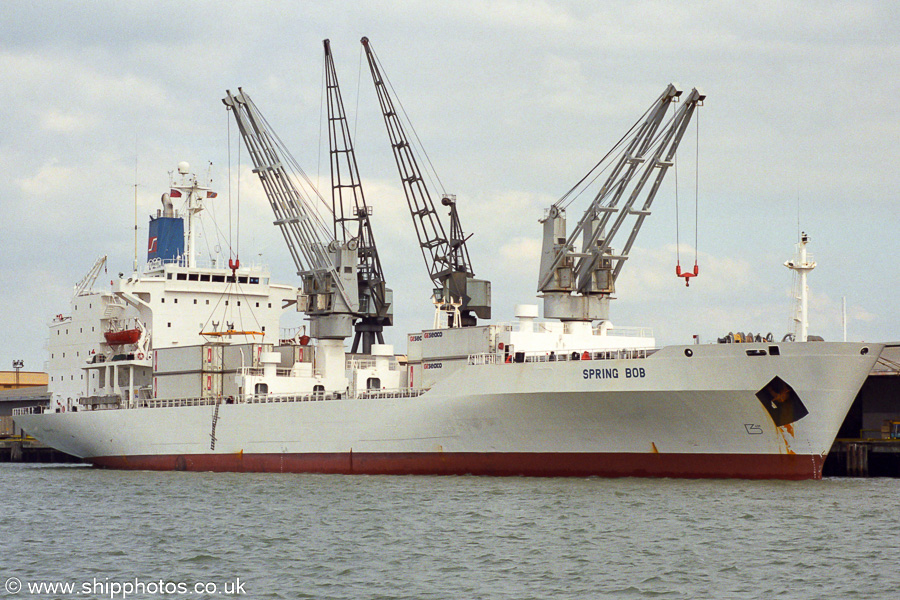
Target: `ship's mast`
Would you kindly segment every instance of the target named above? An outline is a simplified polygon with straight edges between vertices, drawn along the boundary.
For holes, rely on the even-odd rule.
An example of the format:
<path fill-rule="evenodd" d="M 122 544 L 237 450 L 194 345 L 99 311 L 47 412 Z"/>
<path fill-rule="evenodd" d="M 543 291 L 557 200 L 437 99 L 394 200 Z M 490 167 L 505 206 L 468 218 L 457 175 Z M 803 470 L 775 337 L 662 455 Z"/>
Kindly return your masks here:
<path fill-rule="evenodd" d="M 812 256 L 808 255 L 806 247 L 809 241 L 808 235 L 802 231 L 800 241 L 796 246 L 798 252 L 793 259 L 785 262 L 785 266 L 799 274 L 799 289 L 795 298 L 799 304 L 799 309 L 794 319 L 795 323 L 795 331 L 798 341 L 804 342 L 808 341 L 808 297 L 807 274 L 816 267 L 816 263 L 812 260 Z"/>
<path fill-rule="evenodd" d="M 171 180 L 169 198 L 182 198 L 187 212 L 187 246 L 184 253 L 185 257 L 184 265 L 190 268 L 195 268 L 197 260 L 197 250 L 196 241 L 198 225 L 197 215 L 204 210 L 204 200 L 208 197 L 214 197 L 214 194 L 208 194 L 210 188 L 200 186 L 195 175 L 190 174 L 190 164 L 183 161 L 177 165 L 177 172 L 181 178 L 178 182 L 170 171 Z"/>

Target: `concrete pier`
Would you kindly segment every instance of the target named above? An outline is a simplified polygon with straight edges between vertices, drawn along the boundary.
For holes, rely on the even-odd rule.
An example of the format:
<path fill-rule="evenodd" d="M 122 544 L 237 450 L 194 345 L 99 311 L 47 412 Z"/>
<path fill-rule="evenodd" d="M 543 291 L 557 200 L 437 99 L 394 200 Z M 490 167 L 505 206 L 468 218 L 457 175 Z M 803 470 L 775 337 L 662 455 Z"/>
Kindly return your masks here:
<path fill-rule="evenodd" d="M 30 437 L 14 436 L 0 438 L 0 463 L 6 462 L 27 463 L 79 463 L 84 461 L 80 459 L 64 453 L 43 444 Z"/>

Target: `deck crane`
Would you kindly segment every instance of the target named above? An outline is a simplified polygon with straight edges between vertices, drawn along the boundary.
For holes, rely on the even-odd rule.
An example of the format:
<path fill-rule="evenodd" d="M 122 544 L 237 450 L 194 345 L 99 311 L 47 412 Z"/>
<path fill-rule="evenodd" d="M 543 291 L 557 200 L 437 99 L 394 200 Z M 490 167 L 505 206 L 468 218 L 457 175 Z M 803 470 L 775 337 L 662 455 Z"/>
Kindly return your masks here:
<path fill-rule="evenodd" d="M 447 235 L 430 196 L 414 153 L 386 86 L 376 57 L 367 38 L 363 36 L 362 41 L 398 169 L 425 263 L 434 286 L 433 301 L 439 309 L 449 313 L 449 326 L 474 326 L 478 318 L 487 319 L 491 316 L 490 281 L 475 279 L 466 244 L 469 237 L 465 235 L 459 221 L 455 195 L 444 195 L 440 203 L 449 209 L 451 235 Z M 459 307 L 460 319 L 454 320 L 453 306 Z"/>
<path fill-rule="evenodd" d="M 332 185 L 332 211 L 334 218 L 334 239 L 346 244 L 355 239 L 358 244 L 357 286 L 360 305 L 360 319 L 355 325 L 356 332 L 351 351 L 355 353 L 362 347 L 363 353 L 369 354 L 373 343 L 384 344 L 383 327 L 392 325 L 392 292 L 386 285 L 370 221 L 371 207 L 367 205 L 360 180 L 349 127 L 346 117 L 330 46 L 330 42 L 327 38 L 323 41 L 325 56 L 325 72 L 329 133 L 330 162 Z"/>
<path fill-rule="evenodd" d="M 693 114 L 706 97 L 695 88 L 681 102 L 681 106 L 667 122 L 663 123 L 669 108 L 681 98 L 682 92 L 671 83 L 643 116 L 605 157 L 561 199 L 552 205 L 543 220 L 543 243 L 538 288 L 544 302 L 544 317 L 567 321 L 608 320 L 609 302 L 615 291 L 615 283 L 644 220 L 650 213 L 650 207 L 669 167 L 673 165 L 678 146 Z M 566 234 L 565 207 L 607 168 L 610 172 L 599 191 L 571 234 Z M 612 242 L 629 217 L 634 217 L 630 233 L 619 252 L 613 251 Z M 574 250 L 581 237 L 581 253 Z"/>
<path fill-rule="evenodd" d="M 300 191 L 296 178 L 290 175 L 276 146 L 281 144 L 247 93 L 238 87 L 238 93 L 234 95 L 228 90 L 223 101 L 234 117 L 270 204 L 301 279 L 301 285 L 298 292 L 297 309 L 306 313 L 311 320 L 310 335 L 318 339 L 324 360 L 343 360 L 343 340 L 351 334 L 354 320 L 362 316 L 357 288 L 358 241 L 355 237 L 344 242 L 333 238 L 331 229 L 319 215 L 316 204 Z M 290 155 L 282 149 L 289 168 L 294 173 L 299 170 Z"/>
<path fill-rule="evenodd" d="M 97 259 L 88 273 L 76 284 L 73 297 L 89 294 L 91 292 L 93 285 L 98 277 L 101 270 L 106 268 L 107 256 L 103 255 Z"/>

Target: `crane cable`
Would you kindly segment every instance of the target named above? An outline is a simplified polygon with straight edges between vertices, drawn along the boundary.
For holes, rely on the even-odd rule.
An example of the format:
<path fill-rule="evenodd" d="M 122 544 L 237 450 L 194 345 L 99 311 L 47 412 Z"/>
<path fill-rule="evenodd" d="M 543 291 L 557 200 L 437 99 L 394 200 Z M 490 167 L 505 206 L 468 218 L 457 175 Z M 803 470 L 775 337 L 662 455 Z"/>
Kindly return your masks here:
<path fill-rule="evenodd" d="M 695 161 L 695 221 L 694 225 L 695 233 L 695 242 L 694 246 L 695 254 L 695 260 L 693 269 L 682 271 L 680 264 L 680 234 L 679 211 L 678 181 L 677 154 L 674 158 L 675 180 L 676 242 L 676 276 L 680 278 L 684 278 L 686 287 L 689 287 L 690 278 L 695 277 L 699 274 L 698 258 L 699 200 L 699 110 L 695 116 L 696 130 Z"/>

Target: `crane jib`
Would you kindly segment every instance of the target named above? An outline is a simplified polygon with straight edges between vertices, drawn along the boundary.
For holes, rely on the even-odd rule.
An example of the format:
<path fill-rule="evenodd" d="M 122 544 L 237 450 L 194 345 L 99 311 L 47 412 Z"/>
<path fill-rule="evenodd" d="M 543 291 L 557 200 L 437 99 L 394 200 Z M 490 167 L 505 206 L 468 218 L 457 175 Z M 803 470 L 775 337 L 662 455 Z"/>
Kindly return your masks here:
<path fill-rule="evenodd" d="M 643 222 L 651 213 L 651 206 L 669 167 L 673 166 L 676 151 L 694 111 L 706 97 L 695 88 L 682 100 L 681 106 L 668 121 L 664 122 L 669 108 L 683 94 L 670 84 L 643 116 L 591 172 L 596 171 L 606 159 L 612 157 L 608 175 L 571 234 L 565 234 L 565 215 L 560 202 L 554 205 L 544 220 L 545 232 L 538 291 L 544 293 L 563 294 L 575 292 L 588 296 L 593 295 L 610 296 Z M 630 217 L 634 220 L 627 239 L 618 252 L 612 250 L 614 239 Z M 578 197 L 575 191 L 583 184 L 588 185 L 598 177 L 589 173 L 563 197 Z M 576 252 L 577 242 L 581 238 L 581 252 Z"/>

